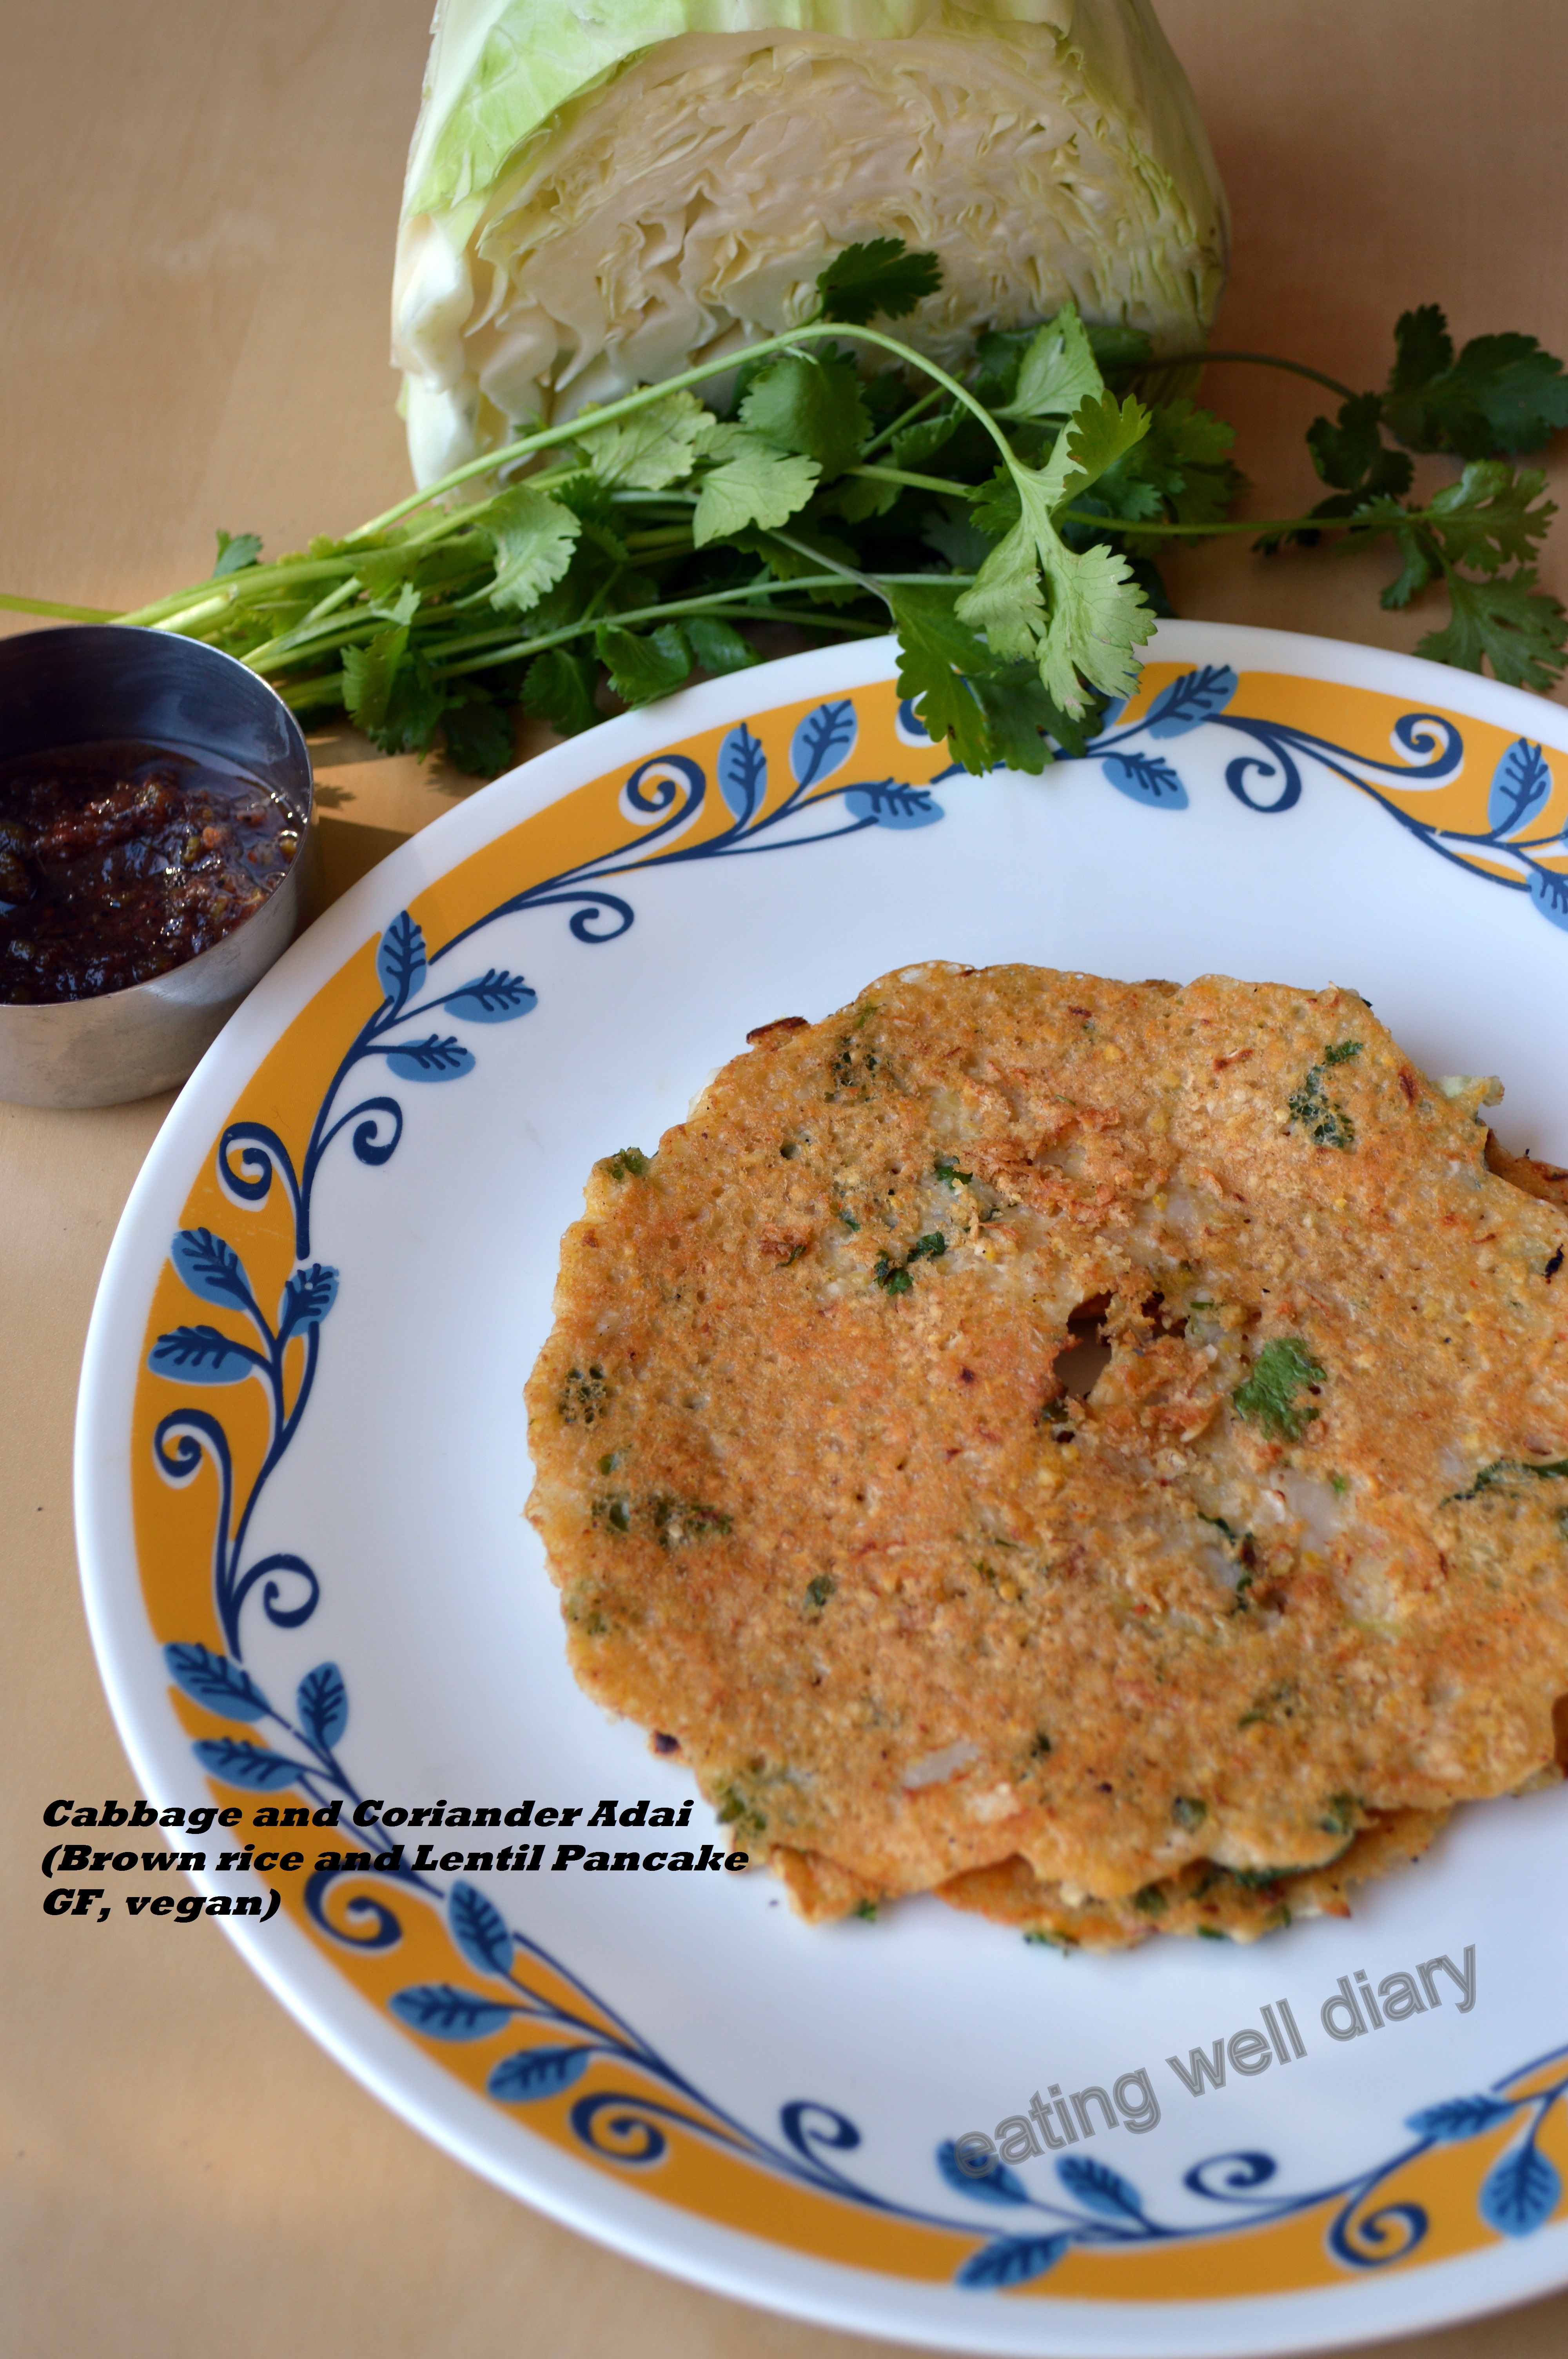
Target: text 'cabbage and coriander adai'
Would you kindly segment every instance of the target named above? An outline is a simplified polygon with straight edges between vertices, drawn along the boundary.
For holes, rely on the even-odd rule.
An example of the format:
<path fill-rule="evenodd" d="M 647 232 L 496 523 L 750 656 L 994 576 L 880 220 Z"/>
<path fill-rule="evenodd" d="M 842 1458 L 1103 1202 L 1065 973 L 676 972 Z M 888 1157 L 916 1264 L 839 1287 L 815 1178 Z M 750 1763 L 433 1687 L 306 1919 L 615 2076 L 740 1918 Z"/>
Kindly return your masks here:
<path fill-rule="evenodd" d="M 535 1520 L 561 1593 L 572 1669 L 596 1700 L 671 1742 L 752 1858 L 768 1862 L 811 1919 L 924 1890 L 1054 1939 L 1115 1947 L 1156 1930 L 1254 1934 L 1303 1913 L 1345 1911 L 1344 1885 L 1418 1855 L 1452 1806 L 1557 1777 L 1568 1669 L 1568 1182 L 1521 1161 L 1488 1166 L 1483 1083 L 1433 1087 L 1354 993 L 1206 979 L 1134 985 L 1030 968 L 926 965 L 885 978 L 825 1021 L 764 1027 L 649 1158 L 630 1149 L 599 1163 L 563 1252 L 554 1328 L 528 1386 Z"/>

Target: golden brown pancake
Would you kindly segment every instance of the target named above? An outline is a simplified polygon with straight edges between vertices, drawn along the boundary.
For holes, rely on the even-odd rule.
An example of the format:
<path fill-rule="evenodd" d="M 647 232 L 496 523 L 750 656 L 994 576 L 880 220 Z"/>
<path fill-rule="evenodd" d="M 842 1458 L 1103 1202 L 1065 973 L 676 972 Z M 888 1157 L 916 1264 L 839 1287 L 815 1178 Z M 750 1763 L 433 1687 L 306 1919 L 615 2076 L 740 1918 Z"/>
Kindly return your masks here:
<path fill-rule="evenodd" d="M 596 1700 L 671 1739 L 751 1857 L 769 1860 L 812 1919 L 922 1889 L 1059 1937 L 1112 1945 L 1154 1929 L 1249 1933 L 1293 1910 L 1342 1906 L 1345 1883 L 1419 1852 L 1450 1808 L 1554 1774 L 1553 1705 L 1568 1683 L 1568 1208 L 1487 1168 L 1483 1083 L 1432 1087 L 1356 995 L 1205 978 L 1182 989 L 1011 966 L 976 972 L 938 963 L 885 978 L 826 1021 L 763 1027 L 650 1158 L 630 1149 L 600 1163 L 563 1252 L 555 1326 L 528 1385 L 535 1520 L 561 1593 L 572 1669 Z"/>

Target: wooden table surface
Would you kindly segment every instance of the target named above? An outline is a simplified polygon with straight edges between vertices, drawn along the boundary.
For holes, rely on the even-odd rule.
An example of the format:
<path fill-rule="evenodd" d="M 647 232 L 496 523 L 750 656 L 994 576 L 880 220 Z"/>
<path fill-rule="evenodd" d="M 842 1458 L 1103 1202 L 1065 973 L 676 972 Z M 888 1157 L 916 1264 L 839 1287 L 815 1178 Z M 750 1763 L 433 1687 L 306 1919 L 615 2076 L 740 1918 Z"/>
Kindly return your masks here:
<path fill-rule="evenodd" d="M 0 1106 L 0 1526 L 5 1537 L 4 2199 L 0 2345 L 9 2354 L 199 2354 L 554 2359 L 634 2348 L 643 2359 L 827 2359 L 876 2346 L 741 2309 L 597 2249 L 480 2182 L 403 2125 L 314 2046 L 211 1926 L 151 1944 L 121 1917 L 88 1935 L 38 1911 L 39 1811 L 55 1793 L 124 1793 L 129 1775 L 92 1662 L 77 1584 L 70 1498 L 70 1437 L 81 1348 L 102 1264 L 126 1194 L 168 1100 L 59 1115 Z M 0 28 L 0 589 L 123 609 L 209 571 L 215 528 L 257 530 L 273 552 L 378 511 L 407 484 L 385 321 L 403 158 L 418 97 L 430 0 L 8 0 Z M 1519 327 L 1568 350 L 1568 246 L 1563 238 L 1568 44 L 1557 0 L 1162 0 L 1162 18 L 1196 85 L 1233 202 L 1236 259 L 1219 342 L 1295 355 L 1357 385 L 1381 382 L 1399 310 L 1437 300 L 1460 336 Z M 1242 542 L 1172 566 L 1181 611 L 1410 647 L 1427 621 L 1379 611 L 1378 560 L 1253 559 Z M 338 734 L 315 742 L 328 874 L 339 888 L 472 784 Z M 1295 379 L 1238 367 L 1211 373 L 1205 397 L 1237 423 L 1259 514 L 1292 513 L 1316 495 L 1301 435 L 1322 398 Z M 1568 2349 L 1568 2295 L 1397 2346 L 1426 2359 L 1547 2359 Z M 1559 528 L 1543 576 L 1568 596 L 1568 528 Z"/>

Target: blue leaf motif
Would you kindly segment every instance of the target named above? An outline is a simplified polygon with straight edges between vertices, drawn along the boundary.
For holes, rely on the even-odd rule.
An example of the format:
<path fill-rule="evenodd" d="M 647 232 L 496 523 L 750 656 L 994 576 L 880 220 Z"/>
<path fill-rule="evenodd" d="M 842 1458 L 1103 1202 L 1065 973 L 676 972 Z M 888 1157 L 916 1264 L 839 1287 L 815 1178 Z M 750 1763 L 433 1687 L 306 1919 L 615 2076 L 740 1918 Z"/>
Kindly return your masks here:
<path fill-rule="evenodd" d="M 461 1077 L 473 1069 L 475 1060 L 471 1052 L 451 1036 L 442 1038 L 433 1034 L 424 1039 L 386 1051 L 387 1066 L 401 1079 L 417 1082 L 441 1082 Z"/>
<path fill-rule="evenodd" d="M 231 1340 L 215 1328 L 204 1325 L 184 1326 L 158 1337 L 148 1356 L 148 1366 L 154 1373 L 181 1381 L 207 1385 L 223 1385 L 241 1381 L 267 1364 L 261 1354 Z"/>
<path fill-rule="evenodd" d="M 428 2037 L 454 2041 L 471 2040 L 487 2037 L 509 2025 L 518 2009 L 448 1984 L 428 1984 L 409 1987 L 393 1994 L 388 2002 L 390 2009 L 403 2023 Z"/>
<path fill-rule="evenodd" d="M 484 1023 L 506 1023 L 530 1013 L 537 1004 L 537 993 L 520 976 L 492 969 L 483 975 L 461 986 L 449 996 L 448 1005 L 451 1011 L 470 1020 Z"/>
<path fill-rule="evenodd" d="M 196 1741 L 192 1749 L 202 1765 L 228 1783 L 261 1791 L 276 1790 L 294 1784 L 300 1776 L 308 1774 L 308 1766 L 244 1740 L 223 1739 Z"/>
<path fill-rule="evenodd" d="M 1073 2239 L 1065 2234 L 997 2239 L 968 2258 L 957 2273 L 956 2283 L 968 2288 L 999 2288 L 1028 2282 L 1047 2273 L 1070 2248 Z"/>
<path fill-rule="evenodd" d="M 963 2169 L 957 2158 L 957 2140 L 944 2140 L 936 2149 L 936 2166 L 946 2183 L 957 2192 L 994 2203 L 1011 2205 L 1026 2204 L 1029 2201 L 1028 2192 L 1015 2174 L 994 2156 L 985 2157 L 986 2169 L 972 2174 Z"/>
<path fill-rule="evenodd" d="M 1498 764 L 1490 786 L 1487 808 L 1487 828 L 1494 836 L 1506 837 L 1517 832 L 1537 814 L 1552 795 L 1552 775 L 1541 745 L 1520 737 L 1509 747 Z"/>
<path fill-rule="evenodd" d="M 1187 790 L 1173 767 L 1159 757 L 1131 753 L 1105 756 L 1101 765 L 1105 777 L 1119 791 L 1152 808 L 1174 810 L 1188 807 Z"/>
<path fill-rule="evenodd" d="M 913 745 L 928 745 L 935 742 L 915 712 L 914 699 L 904 699 L 899 703 L 895 726 L 900 741 Z"/>
<path fill-rule="evenodd" d="M 1503 2234 L 1519 2237 L 1535 2232 L 1552 2216 L 1562 2191 L 1562 2181 L 1556 2168 L 1536 2147 L 1532 2138 L 1501 2158 L 1485 2181 L 1479 2195 L 1479 2210 L 1487 2223 Z"/>
<path fill-rule="evenodd" d="M 1143 2221 L 1142 2204 L 1135 2190 L 1110 2167 L 1088 2157 L 1068 2156 L 1057 2160 L 1056 2170 L 1061 2182 L 1087 2207 L 1108 2216 Z"/>
<path fill-rule="evenodd" d="M 334 1746 L 345 1731 L 349 1712 L 346 1686 L 337 1664 L 328 1661 L 318 1665 L 300 1680 L 297 1692 L 297 1709 L 300 1721 L 311 1740 L 326 1751 Z"/>
<path fill-rule="evenodd" d="M 935 802 L 927 791 L 886 780 L 851 788 L 844 793 L 845 808 L 859 820 L 870 820 L 880 826 L 897 831 L 907 831 L 930 826 L 944 817 L 943 808 Z"/>
<path fill-rule="evenodd" d="M 481 1971 L 503 1976 L 510 1971 L 514 1951 L 513 1938 L 499 1910 L 476 1886 L 460 1882 L 451 1892 L 449 1909 L 452 1937 L 468 1962 Z"/>
<path fill-rule="evenodd" d="M 488 2077 L 487 2093 L 504 2102 L 531 2102 L 555 2095 L 580 2079 L 593 2053 L 587 2046 L 561 2046 L 525 2049 L 500 2062 Z"/>
<path fill-rule="evenodd" d="M 314 1264 L 308 1268 L 296 1270 L 287 1282 L 280 1299 L 278 1313 L 278 1342 L 285 1342 L 290 1335 L 320 1323 L 331 1310 L 338 1292 L 339 1274 L 335 1267 Z"/>
<path fill-rule="evenodd" d="M 170 1644 L 164 1648 L 164 1658 L 170 1677 L 183 1691 L 206 1709 L 242 1720 L 254 1720 L 271 1710 L 266 1698 L 243 1669 L 222 1654 L 215 1654 L 200 1644 Z"/>
<path fill-rule="evenodd" d="M 831 775 L 847 761 L 858 738 L 858 720 L 852 701 L 821 704 L 801 721 L 792 737 L 790 752 L 791 769 L 797 785 L 805 788 Z"/>
<path fill-rule="evenodd" d="M 187 1288 L 201 1299 L 221 1307 L 238 1307 L 250 1310 L 254 1297 L 241 1258 L 227 1243 L 204 1228 L 178 1232 L 171 1244 L 170 1257 Z"/>
<path fill-rule="evenodd" d="M 1438 2142 L 1451 2142 L 1467 2139 L 1514 2115 L 1519 2103 L 1482 2094 L 1442 2102 L 1419 2111 L 1408 2118 L 1405 2125 L 1419 2135 Z"/>
<path fill-rule="evenodd" d="M 1533 866 L 1530 881 L 1530 893 L 1532 902 L 1549 922 L 1568 930 L 1568 874 Z"/>
<path fill-rule="evenodd" d="M 394 1008 L 402 1007 L 420 986 L 427 972 L 427 962 L 423 932 L 406 909 L 395 918 L 381 938 L 376 958 L 377 976 L 385 997 Z"/>
<path fill-rule="evenodd" d="M 1206 666 L 1171 681 L 1152 704 L 1143 724 L 1149 734 L 1160 740 L 1182 735 L 1222 712 L 1237 691 L 1237 673 L 1228 666 Z"/>
<path fill-rule="evenodd" d="M 766 793 L 766 751 L 744 723 L 728 733 L 720 745 L 717 770 L 721 795 L 728 808 L 744 827 L 760 809 Z"/>

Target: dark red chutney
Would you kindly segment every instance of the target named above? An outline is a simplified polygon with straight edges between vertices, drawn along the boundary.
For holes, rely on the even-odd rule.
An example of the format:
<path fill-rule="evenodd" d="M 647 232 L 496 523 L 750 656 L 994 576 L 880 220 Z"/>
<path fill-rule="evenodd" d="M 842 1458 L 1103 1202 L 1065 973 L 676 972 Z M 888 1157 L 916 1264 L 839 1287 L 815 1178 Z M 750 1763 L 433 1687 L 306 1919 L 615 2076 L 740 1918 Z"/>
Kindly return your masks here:
<path fill-rule="evenodd" d="M 196 754 L 144 743 L 103 743 L 11 759 L 0 765 L 0 1004 L 49 1003 L 114 992 L 164 973 L 211 946 L 250 916 L 277 886 L 298 847 L 298 824 L 294 815 L 258 782 Z"/>

